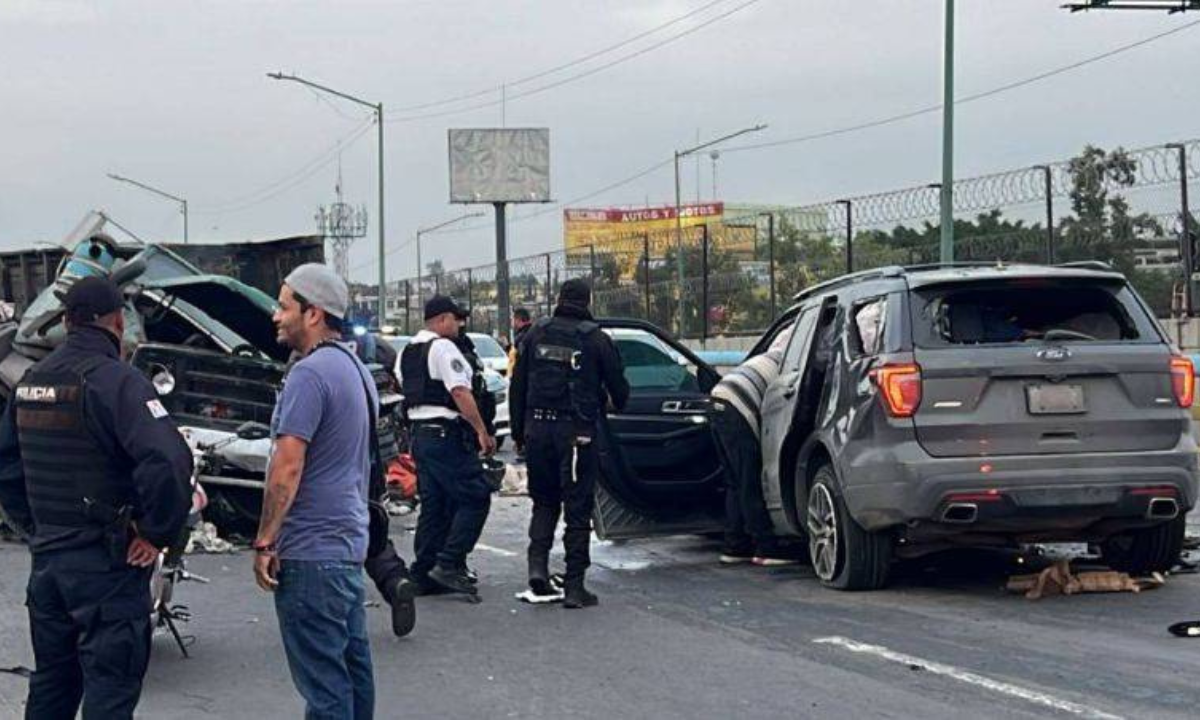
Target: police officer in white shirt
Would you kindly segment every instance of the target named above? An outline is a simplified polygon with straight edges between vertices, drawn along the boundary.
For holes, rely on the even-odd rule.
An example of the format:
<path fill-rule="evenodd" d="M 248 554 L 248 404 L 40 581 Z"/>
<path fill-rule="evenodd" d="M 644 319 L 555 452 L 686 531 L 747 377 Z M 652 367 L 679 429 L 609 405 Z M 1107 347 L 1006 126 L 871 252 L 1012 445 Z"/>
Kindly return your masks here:
<path fill-rule="evenodd" d="M 419 593 L 455 592 L 468 594 L 474 601 L 478 599 L 476 586 L 467 573 L 466 560 L 482 532 L 489 511 L 492 488 L 487 482 L 479 453 L 490 456 L 495 450 L 495 439 L 488 434 L 471 392 L 472 369 L 450 338 L 458 333 L 457 316 L 463 313 L 450 297 L 436 295 L 425 304 L 426 329 L 417 334 L 399 357 L 405 410 L 412 425 L 412 445 L 416 462 L 421 506 L 414 543 L 416 559 L 410 569 Z"/>

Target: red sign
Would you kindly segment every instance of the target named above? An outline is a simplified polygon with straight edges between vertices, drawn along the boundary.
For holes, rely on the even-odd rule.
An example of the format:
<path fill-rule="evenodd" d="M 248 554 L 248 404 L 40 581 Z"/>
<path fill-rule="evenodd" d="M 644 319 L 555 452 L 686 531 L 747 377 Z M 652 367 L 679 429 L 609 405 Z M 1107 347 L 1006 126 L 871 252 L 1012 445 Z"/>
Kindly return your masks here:
<path fill-rule="evenodd" d="M 630 223 L 643 223 L 670 220 L 675 220 L 676 212 L 674 205 L 662 207 L 627 209 L 564 209 L 564 221 L 569 222 L 625 224 Z M 687 205 L 679 207 L 681 219 L 691 219 L 723 216 L 724 209 L 723 202 Z"/>

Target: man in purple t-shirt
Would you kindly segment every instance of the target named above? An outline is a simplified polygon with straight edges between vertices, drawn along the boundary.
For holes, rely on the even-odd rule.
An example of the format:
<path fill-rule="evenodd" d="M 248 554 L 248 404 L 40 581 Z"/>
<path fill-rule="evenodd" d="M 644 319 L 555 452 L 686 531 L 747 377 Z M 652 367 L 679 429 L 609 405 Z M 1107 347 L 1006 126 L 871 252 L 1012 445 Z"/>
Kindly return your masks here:
<path fill-rule="evenodd" d="M 258 535 L 255 544 L 255 579 L 264 590 L 273 591 L 282 638 L 293 681 L 307 704 L 306 716 L 370 718 L 374 707 L 373 674 L 365 619 L 363 567 L 368 545 L 368 499 L 370 426 L 379 404 L 369 372 L 354 355 L 338 343 L 349 295 L 345 283 L 325 265 L 309 264 L 297 268 L 284 281 L 275 318 L 280 342 L 296 350 L 303 357 L 288 372 L 272 418 L 272 447 Z"/>

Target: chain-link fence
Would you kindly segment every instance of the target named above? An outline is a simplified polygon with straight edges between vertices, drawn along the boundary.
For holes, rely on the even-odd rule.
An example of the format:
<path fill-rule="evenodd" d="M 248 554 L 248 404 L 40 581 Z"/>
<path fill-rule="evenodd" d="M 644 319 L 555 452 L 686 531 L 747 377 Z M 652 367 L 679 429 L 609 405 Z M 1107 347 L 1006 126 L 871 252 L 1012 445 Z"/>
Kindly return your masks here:
<path fill-rule="evenodd" d="M 601 316 L 642 318 L 690 339 L 760 332 L 805 287 L 849 272 L 891 265 L 914 265 L 939 262 L 940 185 L 930 185 L 721 219 L 710 223 L 630 235 L 508 261 L 507 288 L 510 307 L 527 307 L 535 316 L 549 313 L 562 282 L 575 276 L 592 284 L 594 312 Z M 1055 263 L 1100 260 L 1126 274 L 1160 316 L 1189 313 L 1195 308 L 1183 279 L 1194 271 L 1197 224 L 1188 207 L 1188 197 L 1200 180 L 1200 140 L 1127 151 L 1090 148 L 1069 160 L 961 180 L 953 188 L 956 262 Z M 471 311 L 471 325 L 477 330 L 496 334 L 501 325 L 497 316 L 502 280 L 494 264 L 402 281 L 389 286 L 391 321 L 412 332 L 420 325 L 420 301 L 434 292 L 449 294 Z"/>

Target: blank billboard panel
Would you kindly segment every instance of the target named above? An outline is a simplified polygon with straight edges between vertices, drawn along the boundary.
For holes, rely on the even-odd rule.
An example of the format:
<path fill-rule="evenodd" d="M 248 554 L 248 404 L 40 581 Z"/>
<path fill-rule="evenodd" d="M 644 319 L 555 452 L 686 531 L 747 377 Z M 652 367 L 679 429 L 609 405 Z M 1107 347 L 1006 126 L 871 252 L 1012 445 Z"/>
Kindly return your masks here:
<path fill-rule="evenodd" d="M 545 128 L 516 128 L 512 129 L 449 129 L 450 199 L 451 203 L 487 203 L 502 202 L 523 203 L 550 202 L 549 130 Z"/>

